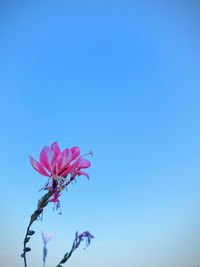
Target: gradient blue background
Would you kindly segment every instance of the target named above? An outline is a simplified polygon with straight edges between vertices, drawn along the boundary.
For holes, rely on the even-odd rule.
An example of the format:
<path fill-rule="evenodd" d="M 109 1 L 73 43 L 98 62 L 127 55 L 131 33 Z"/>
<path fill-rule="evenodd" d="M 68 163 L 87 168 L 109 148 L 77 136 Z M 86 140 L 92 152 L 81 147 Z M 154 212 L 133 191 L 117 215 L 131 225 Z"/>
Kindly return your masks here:
<path fill-rule="evenodd" d="M 197 1 L 174 2 L 173 4 L 137 4 L 131 1 L 64 1 L 56 4 L 50 1 L 32 4 L 11 2 L 6 4 L 2 1 L 0 7 L 0 111 L 1 129 L 0 133 L 1 157 L 1 251 L 1 267 L 19 267 L 24 265 L 20 256 L 22 248 L 22 242 L 29 217 L 42 193 L 37 191 L 46 183 L 46 178 L 41 176 L 32 169 L 28 160 L 29 153 L 37 159 L 43 145 L 49 145 L 56 140 L 62 148 L 78 145 L 83 153 L 93 150 L 92 166 L 89 170 L 90 180 L 81 177 L 63 193 L 61 200 L 63 215 L 52 212 L 53 205 L 49 205 L 45 211 L 43 221 L 35 223 L 34 228 L 37 232 L 31 242 L 32 251 L 29 255 L 29 267 L 41 267 L 42 244 L 40 234 L 41 229 L 55 233 L 55 237 L 49 244 L 49 254 L 47 266 L 55 266 L 66 250 L 70 248 L 76 230 L 82 231 L 88 229 L 96 237 L 87 250 L 79 249 L 68 263 L 68 267 L 111 267 L 197 267 L 200 263 L 200 101 L 200 51 L 199 18 L 200 6 Z"/>

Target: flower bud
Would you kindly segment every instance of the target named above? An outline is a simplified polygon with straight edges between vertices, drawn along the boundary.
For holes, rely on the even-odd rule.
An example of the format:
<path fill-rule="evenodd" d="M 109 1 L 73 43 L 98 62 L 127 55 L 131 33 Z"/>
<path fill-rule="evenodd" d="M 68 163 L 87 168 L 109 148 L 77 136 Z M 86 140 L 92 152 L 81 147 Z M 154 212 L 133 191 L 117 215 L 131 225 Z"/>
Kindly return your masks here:
<path fill-rule="evenodd" d="M 25 247 L 24 250 L 24 252 L 28 252 L 32 250 L 31 249 L 30 247 Z"/>
<path fill-rule="evenodd" d="M 28 242 L 30 239 L 30 237 L 28 237 L 25 239 L 25 243 L 29 243 Z"/>
<path fill-rule="evenodd" d="M 35 232 L 36 231 L 30 230 L 29 230 L 27 234 L 29 235 L 33 235 Z"/>

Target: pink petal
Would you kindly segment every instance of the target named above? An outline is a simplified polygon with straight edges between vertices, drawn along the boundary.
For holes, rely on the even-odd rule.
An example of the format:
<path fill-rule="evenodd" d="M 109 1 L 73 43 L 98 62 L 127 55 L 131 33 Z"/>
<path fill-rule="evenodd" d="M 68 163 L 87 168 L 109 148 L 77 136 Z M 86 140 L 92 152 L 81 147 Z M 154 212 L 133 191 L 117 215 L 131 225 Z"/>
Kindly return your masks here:
<path fill-rule="evenodd" d="M 80 150 L 79 147 L 75 146 L 70 149 L 72 153 L 72 160 L 71 158 L 72 161 L 76 159 L 80 154 Z"/>
<path fill-rule="evenodd" d="M 67 170 L 63 169 L 63 171 L 59 174 L 63 177 L 66 177 L 70 172 L 71 174 L 72 169 L 73 171 L 74 166 L 73 165 L 69 165 L 66 169 Z"/>
<path fill-rule="evenodd" d="M 88 177 L 89 178 L 88 174 L 84 172 L 81 171 L 82 168 L 88 168 L 91 164 L 89 160 L 82 158 L 80 158 L 74 162 L 66 171 L 62 173 L 63 176 L 68 175 L 66 174 L 70 173 L 72 174 L 71 178 L 73 178 L 77 175 L 83 175 Z"/>
<path fill-rule="evenodd" d="M 76 174 L 76 175 L 81 176 L 81 175 L 86 176 L 89 180 L 89 175 L 86 173 L 81 171 L 77 171 Z"/>
<path fill-rule="evenodd" d="M 57 157 L 55 152 L 51 147 L 45 146 L 42 150 L 40 154 L 40 161 L 41 163 L 47 170 L 53 174 L 55 174 L 55 170 L 56 158 Z"/>
<path fill-rule="evenodd" d="M 76 168 L 81 169 L 82 168 L 86 168 L 90 167 L 91 164 L 89 160 L 83 158 L 79 158 L 81 159 L 78 159 L 77 163 Z"/>
<path fill-rule="evenodd" d="M 54 151 L 57 157 L 61 152 L 61 151 L 59 146 L 57 142 L 54 142 L 51 146 L 51 147 Z"/>
<path fill-rule="evenodd" d="M 72 156 L 71 150 L 67 148 L 65 149 L 64 150 L 59 156 L 58 156 L 56 164 L 57 174 L 59 173 L 60 174 L 66 167 L 67 169 L 67 167 L 71 160 Z"/>
<path fill-rule="evenodd" d="M 29 156 L 30 160 L 30 162 L 33 168 L 41 174 L 45 176 L 49 176 L 48 177 L 50 176 L 47 172 L 43 167 L 40 162 L 36 161 L 32 156 Z"/>

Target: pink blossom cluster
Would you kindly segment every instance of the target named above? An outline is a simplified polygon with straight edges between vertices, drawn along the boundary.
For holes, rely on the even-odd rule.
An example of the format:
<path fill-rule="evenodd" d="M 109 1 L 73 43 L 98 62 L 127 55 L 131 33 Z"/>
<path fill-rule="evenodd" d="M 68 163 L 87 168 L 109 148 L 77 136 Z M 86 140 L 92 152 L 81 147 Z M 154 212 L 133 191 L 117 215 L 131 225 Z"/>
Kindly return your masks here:
<path fill-rule="evenodd" d="M 30 161 L 33 168 L 41 174 L 45 176 L 49 177 L 49 182 L 45 185 L 44 189 L 51 190 L 54 192 L 53 197 L 49 200 L 55 203 L 59 203 L 58 197 L 60 196 L 60 192 L 71 182 L 78 176 L 83 175 L 89 178 L 88 174 L 81 170 L 90 167 L 90 161 L 80 156 L 80 151 L 79 147 L 75 146 L 71 148 L 65 148 L 62 152 L 57 142 L 55 142 L 50 146 L 44 146 L 40 154 L 39 161 L 35 160 L 31 155 L 30 157 Z M 91 152 L 87 154 L 85 155 L 91 154 Z"/>

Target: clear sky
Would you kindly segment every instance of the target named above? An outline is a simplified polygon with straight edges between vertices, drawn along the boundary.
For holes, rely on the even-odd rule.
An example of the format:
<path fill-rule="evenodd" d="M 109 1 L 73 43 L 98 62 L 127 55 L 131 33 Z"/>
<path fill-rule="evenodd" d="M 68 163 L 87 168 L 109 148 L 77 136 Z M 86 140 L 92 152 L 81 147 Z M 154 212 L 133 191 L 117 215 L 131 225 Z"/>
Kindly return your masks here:
<path fill-rule="evenodd" d="M 38 232 L 31 240 L 32 251 L 29 255 L 29 267 L 42 267 L 41 260 L 42 246 L 40 231 L 55 232 L 55 237 L 49 242 L 49 254 L 47 267 L 55 266 L 71 245 L 75 231 L 90 230 L 95 237 L 90 247 L 86 250 L 79 248 L 68 263 L 69 267 L 195 267 L 200 265 L 200 111 L 200 46 L 199 17 L 200 6 L 197 1 L 188 1 L 171 4 L 137 4 L 133 1 L 58 1 L 42 1 L 32 4 L 11 2 L 6 4 L 0 3 L 0 113 L 1 129 L 0 133 L 1 157 L 1 251 L 1 267 L 23 267 L 23 262 L 20 257 L 25 229 L 39 198 L 43 193 L 38 191 L 47 180 L 34 171 L 29 164 L 28 154 L 38 158 L 42 147 L 57 140 L 62 148 L 78 145 L 83 153 L 93 150 L 92 166 L 89 170 L 90 180 L 79 177 L 76 184 L 71 185 L 61 198 L 63 216 L 52 211 L 53 206 L 49 205 L 45 211 L 42 222 L 38 221 L 33 228 Z"/>

